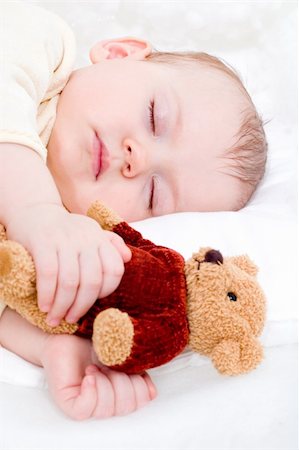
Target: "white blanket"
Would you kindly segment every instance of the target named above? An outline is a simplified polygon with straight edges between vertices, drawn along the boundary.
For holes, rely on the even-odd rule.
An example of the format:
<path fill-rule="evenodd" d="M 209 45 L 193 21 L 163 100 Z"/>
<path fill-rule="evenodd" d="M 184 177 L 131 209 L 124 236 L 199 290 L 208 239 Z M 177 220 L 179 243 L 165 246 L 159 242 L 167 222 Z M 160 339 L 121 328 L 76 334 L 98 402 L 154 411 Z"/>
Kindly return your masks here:
<path fill-rule="evenodd" d="M 269 146 L 269 159 L 266 176 L 252 200 L 241 212 L 183 213 L 148 220 L 132 224 L 154 242 L 172 247 L 187 257 L 200 246 L 211 246 L 220 250 L 225 255 L 248 253 L 260 269 L 259 278 L 268 299 L 267 323 L 262 338 L 265 349 L 265 359 L 258 369 L 247 375 L 233 378 L 220 376 L 212 366 L 209 360 L 186 351 L 169 364 L 150 372 L 159 391 L 158 398 L 145 408 L 129 416 L 101 421 L 74 422 L 64 417 L 50 399 L 42 370 L 22 360 L 4 349 L 0 349 L 0 387 L 1 391 L 0 450 L 93 449 L 271 449 L 297 449 L 297 410 L 296 406 L 297 360 L 297 312 L 298 292 L 297 279 L 296 182 L 296 41 L 295 37 L 296 17 L 296 2 L 275 1 L 259 2 L 187 2 L 142 2 L 119 1 L 109 2 L 41 2 L 36 2 L 59 14 L 67 20 L 74 29 L 78 40 L 78 66 L 87 64 L 88 47 L 99 38 L 135 35 L 149 39 L 158 50 L 174 50 L 199 49 L 219 56 L 237 68 L 264 119 L 270 121 L 266 127 Z"/>

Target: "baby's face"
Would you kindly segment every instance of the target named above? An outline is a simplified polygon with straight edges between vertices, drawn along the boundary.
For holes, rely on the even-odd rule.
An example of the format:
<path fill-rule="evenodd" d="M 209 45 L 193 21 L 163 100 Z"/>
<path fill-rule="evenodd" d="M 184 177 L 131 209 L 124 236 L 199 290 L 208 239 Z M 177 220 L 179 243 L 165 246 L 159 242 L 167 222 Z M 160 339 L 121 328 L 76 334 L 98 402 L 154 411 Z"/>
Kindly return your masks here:
<path fill-rule="evenodd" d="M 224 172 L 228 164 L 223 157 L 224 151 L 235 143 L 241 119 L 242 97 L 231 80 L 220 71 L 204 67 L 187 68 L 154 63 L 142 60 L 126 58 L 102 59 L 97 63 L 74 71 L 60 97 L 58 104 L 56 121 L 48 145 L 48 166 L 57 184 L 64 204 L 70 211 L 85 214 L 92 201 L 99 199 L 115 210 L 128 222 L 180 211 L 212 211 L 233 209 L 241 192 L 238 180 Z"/>

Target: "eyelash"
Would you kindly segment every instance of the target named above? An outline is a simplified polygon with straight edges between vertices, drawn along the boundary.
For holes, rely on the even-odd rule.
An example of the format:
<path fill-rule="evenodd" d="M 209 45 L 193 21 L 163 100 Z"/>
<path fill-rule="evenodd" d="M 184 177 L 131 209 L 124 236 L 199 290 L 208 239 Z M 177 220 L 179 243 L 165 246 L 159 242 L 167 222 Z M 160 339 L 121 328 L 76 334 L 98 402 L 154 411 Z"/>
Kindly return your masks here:
<path fill-rule="evenodd" d="M 148 108 L 149 112 L 149 117 L 152 131 L 155 136 L 155 124 L 154 109 L 155 103 L 154 105 L 154 100 L 152 100 Z"/>
<path fill-rule="evenodd" d="M 154 180 L 154 176 L 151 181 L 151 186 L 149 199 L 148 208 L 150 210 L 154 209 L 153 208 L 154 191 L 155 187 Z"/>
<path fill-rule="evenodd" d="M 150 104 L 148 108 L 149 112 L 149 118 L 151 126 L 152 131 L 155 136 L 155 120 L 154 109 L 155 105 L 154 100 L 151 100 Z M 154 178 L 152 178 L 151 183 L 151 187 L 150 194 L 149 198 L 148 209 L 151 210 L 153 209 L 154 191 L 155 187 Z"/>

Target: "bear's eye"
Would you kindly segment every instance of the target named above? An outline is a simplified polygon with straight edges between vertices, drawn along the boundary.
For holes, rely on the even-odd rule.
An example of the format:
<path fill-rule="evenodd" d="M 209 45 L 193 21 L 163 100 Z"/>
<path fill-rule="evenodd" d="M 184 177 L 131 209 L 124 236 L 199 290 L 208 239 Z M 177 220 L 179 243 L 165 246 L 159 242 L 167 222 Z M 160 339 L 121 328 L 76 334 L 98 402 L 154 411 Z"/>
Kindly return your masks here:
<path fill-rule="evenodd" d="M 227 295 L 229 297 L 230 301 L 237 301 L 237 297 L 234 293 L 230 292 L 228 292 Z"/>

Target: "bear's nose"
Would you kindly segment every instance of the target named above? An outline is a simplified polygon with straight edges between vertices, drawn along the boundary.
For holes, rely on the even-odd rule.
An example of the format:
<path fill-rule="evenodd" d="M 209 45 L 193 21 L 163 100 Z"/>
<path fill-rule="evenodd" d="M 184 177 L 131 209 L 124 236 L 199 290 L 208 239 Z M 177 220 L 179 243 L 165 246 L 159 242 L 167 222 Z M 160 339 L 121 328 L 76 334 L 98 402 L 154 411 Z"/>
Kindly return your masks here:
<path fill-rule="evenodd" d="M 209 250 L 205 255 L 204 263 L 205 262 L 207 262 L 217 264 L 223 264 L 223 257 L 221 253 L 217 250 L 211 249 L 213 250 Z"/>

